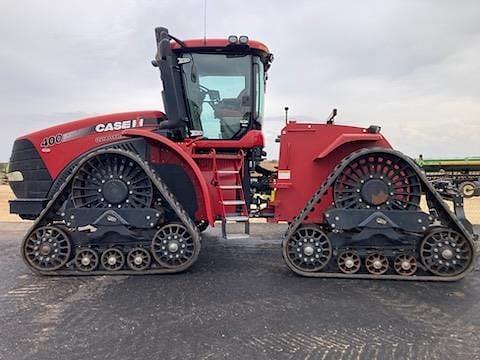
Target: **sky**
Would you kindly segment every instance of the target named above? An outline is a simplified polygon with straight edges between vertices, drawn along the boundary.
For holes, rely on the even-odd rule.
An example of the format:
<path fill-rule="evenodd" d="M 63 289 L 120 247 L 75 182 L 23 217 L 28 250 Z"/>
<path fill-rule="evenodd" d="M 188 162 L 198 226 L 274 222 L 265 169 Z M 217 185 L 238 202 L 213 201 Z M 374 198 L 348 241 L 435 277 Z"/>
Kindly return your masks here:
<path fill-rule="evenodd" d="M 288 105 L 290 119 L 323 123 L 333 108 L 338 108 L 337 123 L 362 126 L 381 125 L 383 133 L 394 147 L 414 157 L 421 153 L 426 157 L 465 156 L 480 155 L 480 1 L 405 0 L 353 1 L 293 1 L 207 0 L 206 37 L 226 37 L 231 34 L 246 35 L 267 44 L 275 57 L 267 85 L 264 127 L 269 158 L 276 158 L 279 145 L 273 141 L 283 125 L 283 108 Z M 15 137 L 53 125 L 93 115 L 144 109 L 162 109 L 160 73 L 149 64 L 155 53 L 154 27 L 164 26 L 181 39 L 204 37 L 204 0 L 139 0 L 27 1 L 15 2 L 3 0 L 0 4 L 2 45 L 0 49 L 0 161 L 7 161 Z"/>

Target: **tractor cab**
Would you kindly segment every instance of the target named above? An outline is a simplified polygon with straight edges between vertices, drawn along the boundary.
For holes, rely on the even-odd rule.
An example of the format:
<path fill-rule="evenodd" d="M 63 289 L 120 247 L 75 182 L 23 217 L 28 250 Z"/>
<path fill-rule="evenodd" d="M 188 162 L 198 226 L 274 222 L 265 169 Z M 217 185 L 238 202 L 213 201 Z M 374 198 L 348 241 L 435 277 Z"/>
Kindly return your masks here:
<path fill-rule="evenodd" d="M 157 54 L 152 64 L 159 67 L 163 84 L 163 98 L 167 119 L 159 125 L 163 129 L 175 129 L 182 133 L 182 138 L 191 137 L 199 137 L 212 140 L 232 140 L 241 138 L 249 129 L 261 129 L 264 101 L 266 73 L 274 57 L 263 43 L 251 41 L 245 36 L 230 36 L 226 39 L 203 39 L 182 41 L 170 35 L 166 28 L 156 28 Z"/>

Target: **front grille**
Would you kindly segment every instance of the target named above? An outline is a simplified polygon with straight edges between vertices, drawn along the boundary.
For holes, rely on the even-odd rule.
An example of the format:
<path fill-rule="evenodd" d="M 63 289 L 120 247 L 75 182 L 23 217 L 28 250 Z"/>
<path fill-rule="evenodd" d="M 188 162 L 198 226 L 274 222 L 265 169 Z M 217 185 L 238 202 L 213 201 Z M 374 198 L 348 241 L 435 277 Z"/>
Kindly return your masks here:
<path fill-rule="evenodd" d="M 12 152 L 9 165 L 9 172 L 20 171 L 23 175 L 23 181 L 14 182 L 10 182 L 10 186 L 15 194 L 17 198 L 23 199 L 28 198 L 46 198 L 49 190 L 52 183 L 52 179 L 44 163 L 39 154 L 31 142 L 27 139 L 20 139 L 15 141 Z"/>

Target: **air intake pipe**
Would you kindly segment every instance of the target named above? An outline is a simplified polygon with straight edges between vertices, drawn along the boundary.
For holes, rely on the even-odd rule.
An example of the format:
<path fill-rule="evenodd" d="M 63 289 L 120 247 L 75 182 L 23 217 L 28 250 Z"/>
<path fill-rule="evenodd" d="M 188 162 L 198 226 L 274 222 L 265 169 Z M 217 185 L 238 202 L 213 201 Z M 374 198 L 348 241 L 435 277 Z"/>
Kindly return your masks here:
<path fill-rule="evenodd" d="M 156 27 L 155 32 L 157 47 L 157 52 L 155 58 L 152 62 L 153 65 L 159 67 L 161 78 L 163 85 L 162 97 L 167 118 L 167 120 L 163 121 L 159 124 L 160 128 L 165 129 L 184 128 L 188 119 L 185 103 L 185 99 L 182 84 L 182 74 L 178 62 L 177 57 L 171 48 L 170 42 L 173 37 L 168 33 L 168 29 L 161 27 Z"/>

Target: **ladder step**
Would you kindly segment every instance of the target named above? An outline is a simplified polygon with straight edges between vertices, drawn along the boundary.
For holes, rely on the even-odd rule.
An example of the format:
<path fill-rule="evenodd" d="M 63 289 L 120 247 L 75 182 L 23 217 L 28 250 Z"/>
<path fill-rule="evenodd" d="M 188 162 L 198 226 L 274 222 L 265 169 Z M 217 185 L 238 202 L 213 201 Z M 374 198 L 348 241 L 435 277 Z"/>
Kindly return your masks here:
<path fill-rule="evenodd" d="M 225 154 L 217 154 L 216 153 L 215 158 L 218 159 L 238 160 L 242 159 L 243 158 L 239 155 Z M 214 155 L 210 154 L 192 154 L 192 157 L 198 159 L 214 159 Z"/>
<path fill-rule="evenodd" d="M 221 203 L 224 205 L 241 205 L 245 204 L 245 201 L 243 200 L 223 200 Z"/>
<path fill-rule="evenodd" d="M 250 224 L 247 218 L 247 221 L 243 221 L 244 227 L 244 233 L 237 233 L 229 234 L 227 230 L 227 223 L 228 217 L 222 219 L 222 237 L 225 239 L 235 239 L 248 238 L 250 233 Z M 232 217 L 237 214 L 231 214 Z M 240 218 L 240 215 L 236 216 Z"/>
<path fill-rule="evenodd" d="M 248 238 L 251 236 L 248 234 L 227 234 L 225 238 L 228 240 L 233 239 L 239 239 Z"/>
<path fill-rule="evenodd" d="M 219 188 L 222 189 L 240 189 L 243 187 L 239 185 L 220 185 Z"/>
<path fill-rule="evenodd" d="M 230 221 L 245 222 L 249 220 L 249 218 L 248 216 L 236 215 L 230 215 L 232 216 L 227 215 L 225 218 L 226 221 Z"/>
<path fill-rule="evenodd" d="M 240 172 L 237 170 L 216 170 L 217 174 L 237 174 Z"/>

